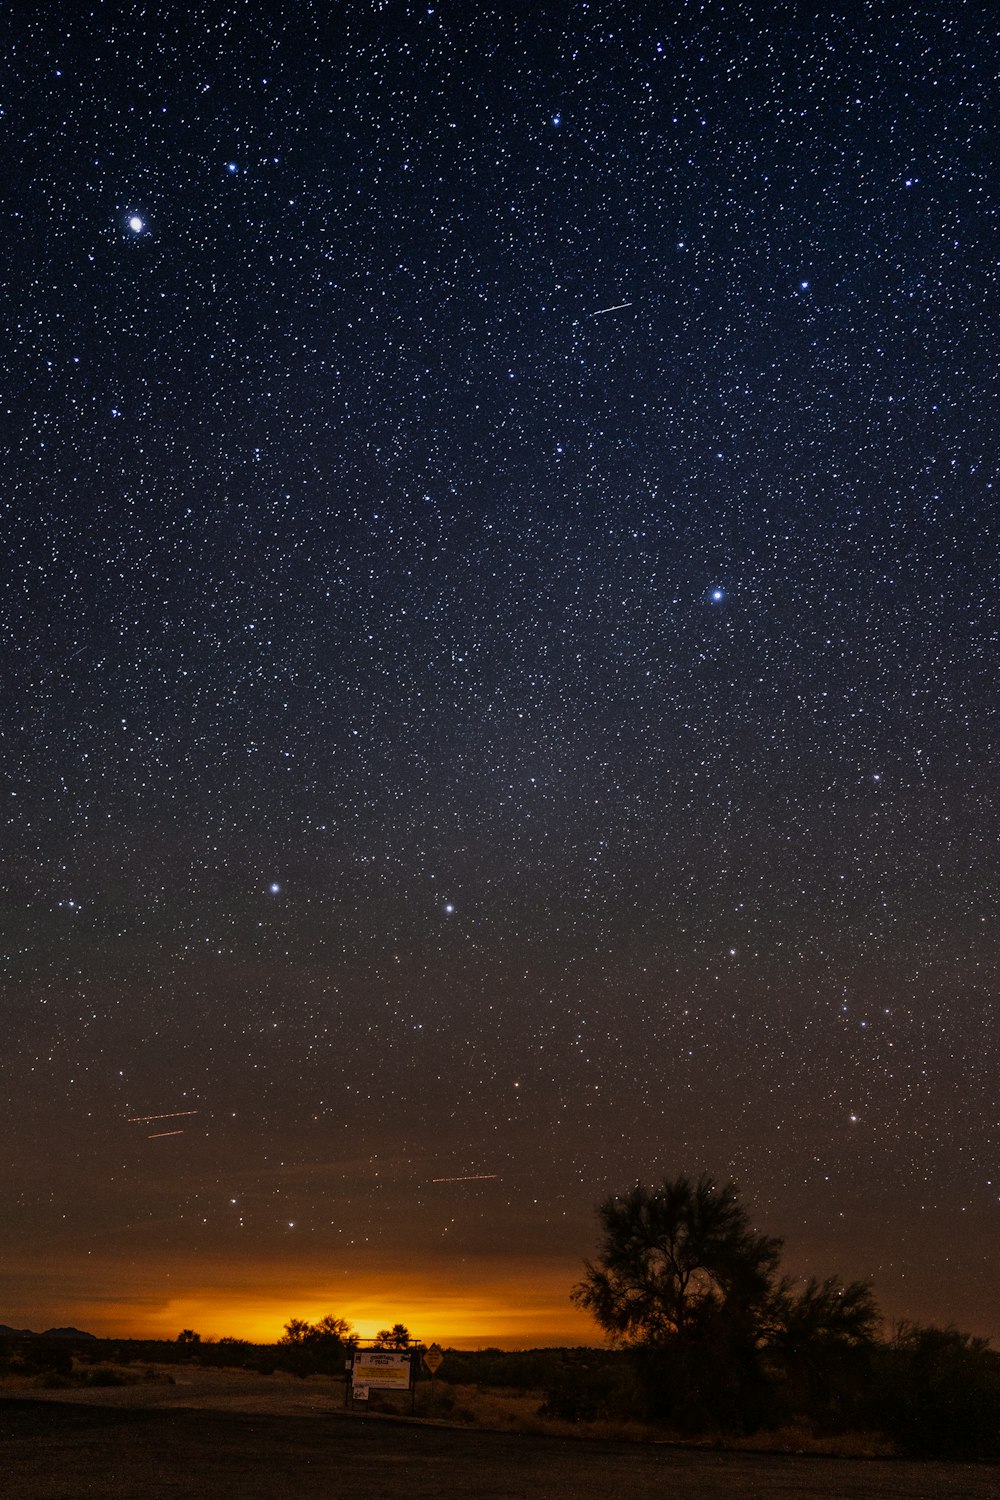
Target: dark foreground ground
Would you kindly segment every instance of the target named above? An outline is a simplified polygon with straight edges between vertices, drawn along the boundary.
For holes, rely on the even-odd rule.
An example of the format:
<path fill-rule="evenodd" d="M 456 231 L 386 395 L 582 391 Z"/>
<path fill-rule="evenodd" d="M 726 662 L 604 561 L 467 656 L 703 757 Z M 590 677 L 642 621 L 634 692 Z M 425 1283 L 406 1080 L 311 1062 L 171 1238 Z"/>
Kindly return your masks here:
<path fill-rule="evenodd" d="M 413 1426 L 371 1417 L 337 1415 L 265 1416 L 186 1409 L 127 1409 L 24 1399 L 0 1400 L 0 1494 L 4 1500 L 288 1500 L 447 1500 L 458 1496 L 484 1500 L 650 1500 L 663 1497 L 777 1497 L 781 1500 L 873 1498 L 878 1500 L 1000 1497 L 1000 1470 L 988 1467 L 681 1451 L 668 1447 L 567 1440 Z"/>

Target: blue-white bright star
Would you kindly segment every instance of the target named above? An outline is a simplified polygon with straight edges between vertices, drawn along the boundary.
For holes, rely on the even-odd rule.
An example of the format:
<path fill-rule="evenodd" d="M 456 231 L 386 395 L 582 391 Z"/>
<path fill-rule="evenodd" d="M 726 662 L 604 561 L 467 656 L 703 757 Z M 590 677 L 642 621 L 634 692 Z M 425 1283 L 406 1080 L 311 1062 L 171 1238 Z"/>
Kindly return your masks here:
<path fill-rule="evenodd" d="M 446 903 L 444 906 L 444 912 L 449 915 L 454 913 L 455 909 L 454 905 L 451 903 Z"/>
<path fill-rule="evenodd" d="M 281 890 L 281 885 L 277 882 L 272 882 L 269 886 L 269 892 L 273 895 L 279 894 Z"/>
<path fill-rule="evenodd" d="M 720 603 L 725 600 L 726 596 L 725 590 L 720 587 L 715 587 L 710 590 L 709 595 L 710 602 L 715 603 Z"/>
<path fill-rule="evenodd" d="M 129 228 L 133 233 L 138 234 L 142 233 L 145 228 L 145 221 L 138 215 L 131 215 L 128 219 L 127 223 Z"/>

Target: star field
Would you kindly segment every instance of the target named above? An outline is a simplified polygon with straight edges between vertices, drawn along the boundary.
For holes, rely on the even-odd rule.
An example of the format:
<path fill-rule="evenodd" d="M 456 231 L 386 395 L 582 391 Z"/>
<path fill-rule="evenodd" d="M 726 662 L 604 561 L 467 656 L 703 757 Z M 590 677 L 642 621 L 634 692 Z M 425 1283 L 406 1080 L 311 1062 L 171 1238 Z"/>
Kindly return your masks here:
<path fill-rule="evenodd" d="M 798 1271 L 871 1277 L 886 1312 L 1000 1333 L 998 1122 L 997 494 L 995 28 L 980 7 L 842 5 L 820 18 L 755 4 L 464 6 L 385 2 L 342 7 L 167 6 L 9 15 L 0 103 L 8 130 L 2 480 L 4 595 L 2 1052 L 9 1067 L 0 1245 L 11 1272 L 0 1322 L 167 1330 L 184 1298 L 230 1299 L 229 1333 L 306 1310 L 344 1312 L 363 1283 L 380 1325 L 454 1286 L 479 1301 L 470 1334 L 588 1328 L 564 1299 L 594 1241 L 593 1203 L 640 1177 L 704 1169 L 739 1181 Z M 163 1126 L 129 1117 L 197 1110 Z"/>

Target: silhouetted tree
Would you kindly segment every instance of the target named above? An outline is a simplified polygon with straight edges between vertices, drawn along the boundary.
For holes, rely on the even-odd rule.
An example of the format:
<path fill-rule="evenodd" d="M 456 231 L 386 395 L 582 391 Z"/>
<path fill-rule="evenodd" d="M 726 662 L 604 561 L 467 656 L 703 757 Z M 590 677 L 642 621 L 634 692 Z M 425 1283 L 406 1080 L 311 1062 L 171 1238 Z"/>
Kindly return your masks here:
<path fill-rule="evenodd" d="M 318 1321 L 314 1330 L 317 1341 L 322 1344 L 335 1343 L 341 1347 L 357 1344 L 358 1338 L 351 1324 L 345 1319 L 328 1313 Z"/>
<path fill-rule="evenodd" d="M 376 1348 L 383 1349 L 405 1350 L 411 1345 L 411 1336 L 409 1330 L 401 1323 L 396 1323 L 389 1329 L 379 1330 L 375 1337 L 374 1344 Z"/>
<path fill-rule="evenodd" d="M 189 1329 L 184 1329 L 179 1334 L 176 1341 L 178 1345 L 187 1346 L 196 1346 L 201 1344 L 201 1337 L 199 1333 Z"/>
<path fill-rule="evenodd" d="M 573 1290 L 572 1299 L 588 1309 L 615 1341 L 661 1343 L 699 1328 L 711 1314 L 724 1310 L 753 1327 L 765 1317 L 773 1294 L 782 1241 L 754 1233 L 733 1184 L 720 1188 L 706 1175 L 695 1182 L 683 1176 L 650 1190 L 639 1183 L 629 1194 L 608 1198 L 597 1210 L 604 1234 L 596 1264 L 586 1263 L 587 1275 Z"/>
<path fill-rule="evenodd" d="M 793 1293 L 789 1281 L 782 1282 L 775 1304 L 776 1319 L 772 1339 L 776 1346 L 791 1349 L 814 1348 L 825 1343 L 870 1344 L 876 1331 L 879 1315 L 868 1283 L 857 1282 L 844 1286 L 833 1277 L 821 1281 L 812 1277 L 799 1292 Z"/>
<path fill-rule="evenodd" d="M 285 1332 L 278 1341 L 280 1346 L 296 1346 L 306 1343 L 315 1332 L 315 1327 L 307 1321 L 293 1318 L 285 1324 Z"/>
<path fill-rule="evenodd" d="M 811 1282 L 798 1294 L 780 1274 L 782 1240 L 756 1232 L 733 1184 L 718 1187 L 707 1175 L 696 1180 L 683 1176 L 651 1189 L 639 1184 L 629 1193 L 606 1200 L 597 1210 L 603 1233 L 596 1262 L 586 1264 L 586 1276 L 572 1291 L 573 1300 L 589 1310 L 614 1341 L 633 1349 L 640 1391 L 648 1416 L 666 1416 L 690 1428 L 715 1424 L 756 1427 L 770 1417 L 774 1394 L 760 1355 L 768 1348 L 812 1349 L 861 1343 L 871 1337 L 877 1316 L 867 1284 L 839 1287 L 835 1281 Z"/>
<path fill-rule="evenodd" d="M 798 1291 L 786 1280 L 782 1282 L 775 1296 L 771 1326 L 766 1332 L 766 1346 L 772 1359 L 782 1370 L 790 1386 L 791 1402 L 825 1427 L 842 1428 L 865 1418 L 862 1414 L 870 1393 L 870 1358 L 880 1318 L 869 1284 L 860 1281 L 842 1286 L 835 1278 L 811 1279 Z"/>
<path fill-rule="evenodd" d="M 342 1367 L 345 1350 L 357 1343 L 357 1337 L 348 1321 L 327 1313 L 316 1325 L 294 1317 L 285 1326 L 285 1333 L 278 1342 L 279 1356 L 282 1365 L 300 1375 L 315 1373 L 337 1373 Z"/>

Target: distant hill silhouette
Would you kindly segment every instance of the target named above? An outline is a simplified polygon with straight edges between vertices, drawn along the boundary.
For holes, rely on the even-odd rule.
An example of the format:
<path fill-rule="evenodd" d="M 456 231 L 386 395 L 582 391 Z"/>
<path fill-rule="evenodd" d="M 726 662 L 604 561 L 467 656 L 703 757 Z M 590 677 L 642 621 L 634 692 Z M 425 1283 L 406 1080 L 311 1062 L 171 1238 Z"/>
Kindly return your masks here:
<path fill-rule="evenodd" d="M 51 1328 L 41 1333 L 36 1333 L 29 1329 L 18 1329 L 5 1324 L 0 1324 L 0 1337 L 39 1338 L 83 1340 L 96 1340 L 96 1336 L 72 1327 Z"/>

